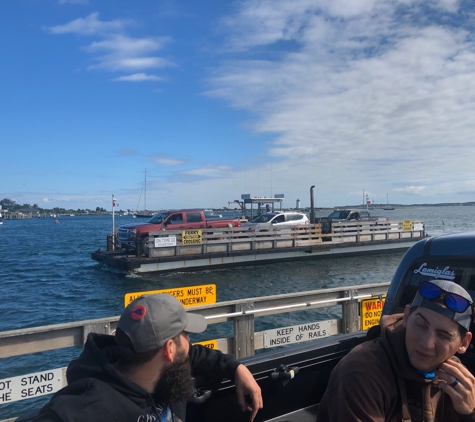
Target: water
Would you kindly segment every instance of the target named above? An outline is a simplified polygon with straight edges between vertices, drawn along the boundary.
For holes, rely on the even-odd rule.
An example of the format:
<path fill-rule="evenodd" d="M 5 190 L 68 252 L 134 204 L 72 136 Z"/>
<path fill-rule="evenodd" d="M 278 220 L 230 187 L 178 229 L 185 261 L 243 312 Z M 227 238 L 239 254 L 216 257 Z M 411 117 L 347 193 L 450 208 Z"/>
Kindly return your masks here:
<path fill-rule="evenodd" d="M 112 220 L 110 216 L 59 217 L 59 225 L 52 219 L 6 220 L 0 227 L 0 278 L 2 298 L 0 302 L 0 331 L 121 315 L 125 293 L 213 283 L 217 285 L 217 302 L 223 301 L 349 285 L 389 282 L 403 254 L 399 253 L 290 262 L 184 273 L 131 275 L 107 269 L 91 259 L 91 252 L 106 247 L 106 235 L 112 231 Z M 375 214 L 395 219 L 423 219 L 428 235 L 475 230 L 475 207 L 448 206 L 444 207 L 425 207 L 388 211 L 378 210 Z M 78 347 L 64 350 L 40 353 L 2 360 L 0 367 L 0 379 L 63 366 L 81 351 Z M 294 325 L 308 318 L 309 314 L 303 311 L 295 314 L 288 314 L 256 319 L 256 331 L 276 326 Z M 17 415 L 21 412 L 43 404 L 48 398 L 41 398 L 0 405 L 0 420 Z M 224 337 L 232 327 L 210 326 L 205 338 Z M 338 317 L 338 308 L 329 308 L 314 312 L 323 314 L 324 319 Z M 116 226 L 135 221 L 130 217 L 116 217 Z M 329 215 L 329 211 L 318 211 L 317 217 Z"/>

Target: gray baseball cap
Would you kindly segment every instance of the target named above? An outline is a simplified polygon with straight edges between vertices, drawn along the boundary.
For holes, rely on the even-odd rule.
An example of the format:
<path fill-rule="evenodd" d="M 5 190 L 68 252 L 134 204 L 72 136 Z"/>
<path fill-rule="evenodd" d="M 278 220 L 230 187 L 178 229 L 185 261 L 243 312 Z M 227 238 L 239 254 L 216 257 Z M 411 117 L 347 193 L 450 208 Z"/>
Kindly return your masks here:
<path fill-rule="evenodd" d="M 453 282 L 445 280 L 434 279 L 429 281 L 423 281 L 419 287 L 414 299 L 411 304 L 411 307 L 422 307 L 434 311 L 447 317 L 456 322 L 467 330 L 470 330 L 470 326 L 473 319 L 473 301 L 469 293 L 461 286 Z M 464 303 L 464 298 L 470 305 L 462 312 L 458 312 L 452 309 L 454 304 L 449 299 L 451 293 L 459 296 L 463 299 L 457 301 Z M 429 285 L 423 285 L 428 282 Z"/>
<path fill-rule="evenodd" d="M 152 294 L 142 296 L 136 299 L 127 306 L 119 319 L 117 327 L 125 333 L 129 339 L 133 347 L 133 351 L 136 353 L 148 352 L 162 347 L 168 340 L 176 337 L 184 331 L 192 333 L 199 333 L 204 331 L 207 327 L 206 319 L 202 315 L 194 313 L 187 313 L 185 309 L 179 301 L 173 296 L 166 294 Z"/>

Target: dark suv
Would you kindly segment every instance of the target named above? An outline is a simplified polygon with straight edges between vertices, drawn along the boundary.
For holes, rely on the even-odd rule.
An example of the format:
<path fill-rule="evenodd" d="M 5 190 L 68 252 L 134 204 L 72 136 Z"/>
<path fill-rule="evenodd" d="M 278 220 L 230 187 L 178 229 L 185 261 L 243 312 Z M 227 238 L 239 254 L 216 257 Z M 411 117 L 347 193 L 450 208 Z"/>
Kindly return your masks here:
<path fill-rule="evenodd" d="M 370 221 L 377 220 L 369 212 L 368 210 L 360 209 L 344 209 L 340 210 L 335 210 L 327 217 L 331 218 L 331 222 L 338 222 L 359 221 Z"/>

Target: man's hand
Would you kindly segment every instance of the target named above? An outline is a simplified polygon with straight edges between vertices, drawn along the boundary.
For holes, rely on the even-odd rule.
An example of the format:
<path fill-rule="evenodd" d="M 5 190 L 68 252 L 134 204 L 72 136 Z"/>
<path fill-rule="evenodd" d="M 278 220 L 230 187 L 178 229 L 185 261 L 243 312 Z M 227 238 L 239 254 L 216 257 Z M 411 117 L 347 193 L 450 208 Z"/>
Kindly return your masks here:
<path fill-rule="evenodd" d="M 242 363 L 236 370 L 235 377 L 235 383 L 237 394 L 238 402 L 243 412 L 247 410 L 251 412 L 250 419 L 251 422 L 253 421 L 259 409 L 263 408 L 263 401 L 261 393 L 261 389 L 250 372 Z M 246 404 L 245 398 L 246 394 L 250 396 L 253 405 Z"/>
<path fill-rule="evenodd" d="M 441 364 L 439 368 L 436 372 L 437 377 L 441 380 L 439 383 L 439 387 L 451 397 L 455 411 L 460 414 L 469 414 L 473 412 L 475 408 L 475 378 L 466 367 L 459 362 L 452 360 L 447 360 Z"/>

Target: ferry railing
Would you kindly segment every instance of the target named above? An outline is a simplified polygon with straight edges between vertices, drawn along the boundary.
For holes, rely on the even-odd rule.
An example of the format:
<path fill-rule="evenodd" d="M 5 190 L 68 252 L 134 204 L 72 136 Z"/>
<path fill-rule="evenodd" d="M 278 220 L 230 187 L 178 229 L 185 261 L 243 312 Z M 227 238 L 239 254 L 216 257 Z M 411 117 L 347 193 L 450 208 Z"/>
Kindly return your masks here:
<path fill-rule="evenodd" d="M 360 331 L 361 327 L 361 299 L 377 298 L 380 302 L 390 283 L 377 283 L 284 294 L 222 302 L 205 306 L 189 308 L 192 312 L 203 314 L 209 325 L 233 321 L 233 337 L 212 340 L 213 344 L 207 347 L 215 347 L 225 353 L 233 353 L 237 359 L 253 355 L 255 350 L 264 348 L 264 338 L 266 331 L 256 332 L 254 328 L 255 318 L 291 312 L 337 306 L 341 306 L 341 318 L 324 321 L 330 329 L 330 335 Z M 91 332 L 107 334 L 114 334 L 119 317 L 113 317 L 0 332 L 0 358 L 6 358 L 76 346 L 82 346 Z M 1 400 L 6 391 L 0 391 L 0 405 L 6 402 Z M 65 368 L 61 368 L 63 375 L 62 385 L 65 385 Z M 0 385 L 7 386 L 6 380 L 0 380 Z"/>
<path fill-rule="evenodd" d="M 237 252 L 249 253 L 251 251 L 276 250 L 319 247 L 345 243 L 360 243 L 404 241 L 416 240 L 425 237 L 425 228 L 422 220 L 381 220 L 332 223 L 331 233 L 322 233 L 322 224 L 306 225 L 272 228 L 267 231 L 257 231 L 252 227 L 238 227 L 214 229 L 201 229 L 201 236 L 195 244 L 185 236 L 197 230 L 175 230 L 150 232 L 147 241 L 143 244 L 145 256 L 152 258 L 159 258 L 205 254 Z M 176 245 L 168 246 L 162 241 L 175 237 Z M 156 239 L 158 243 L 155 247 Z"/>
<path fill-rule="evenodd" d="M 359 303 L 363 298 L 379 297 L 386 292 L 389 282 L 356 286 L 284 294 L 222 302 L 205 306 L 190 308 L 193 312 L 202 314 L 207 320 L 209 325 L 230 321 L 234 322 L 234 334 L 233 338 L 218 339 L 218 348 L 225 353 L 233 353 L 238 358 L 253 355 L 255 350 L 263 347 L 263 332 L 254 332 L 254 317 L 261 317 L 269 315 L 341 305 L 342 309 L 342 320 L 335 320 L 333 334 L 346 333 L 359 331 Z M 114 333 L 116 328 L 119 317 L 104 318 L 0 332 L 0 358 L 4 358 L 57 349 L 83 345 L 90 332 L 109 334 Z M 248 333 L 243 337 L 243 333 Z"/>

